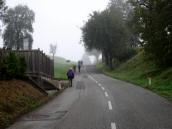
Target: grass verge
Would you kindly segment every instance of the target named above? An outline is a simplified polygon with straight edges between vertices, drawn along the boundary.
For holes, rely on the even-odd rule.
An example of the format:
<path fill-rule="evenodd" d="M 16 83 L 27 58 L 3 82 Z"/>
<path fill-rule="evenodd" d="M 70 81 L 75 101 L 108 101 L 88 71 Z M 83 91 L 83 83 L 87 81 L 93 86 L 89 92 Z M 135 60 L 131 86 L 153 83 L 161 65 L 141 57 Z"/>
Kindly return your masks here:
<path fill-rule="evenodd" d="M 148 89 L 172 101 L 172 68 L 164 69 L 160 69 L 155 66 L 152 62 L 149 62 L 145 61 L 143 54 L 144 53 L 140 53 L 134 57 L 126 62 L 126 63 L 121 64 L 119 67 L 111 71 L 106 66 L 102 64 L 98 64 L 97 67 L 98 68 L 102 70 L 102 72 L 109 76 L 135 84 Z M 149 79 L 147 78 L 151 78 L 151 85 L 149 85 Z"/>
<path fill-rule="evenodd" d="M 0 81 L 0 121 L 0 129 L 3 129 L 7 127 L 13 123 L 17 118 L 23 114 L 33 110 L 47 101 L 48 101 L 48 96 L 43 95 L 43 94 L 34 88 L 29 84 L 23 81 L 19 80 L 11 80 L 9 81 Z"/>

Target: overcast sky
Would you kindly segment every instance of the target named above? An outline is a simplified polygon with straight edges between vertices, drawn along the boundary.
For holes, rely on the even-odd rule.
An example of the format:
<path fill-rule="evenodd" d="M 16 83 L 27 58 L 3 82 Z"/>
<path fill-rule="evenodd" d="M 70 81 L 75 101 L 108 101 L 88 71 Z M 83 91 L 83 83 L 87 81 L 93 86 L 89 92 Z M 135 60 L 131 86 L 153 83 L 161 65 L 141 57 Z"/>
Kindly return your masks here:
<path fill-rule="evenodd" d="M 48 54 L 49 54 L 49 47 L 50 43 L 55 44 L 57 44 L 58 47 L 56 55 L 64 57 L 71 60 L 75 60 L 75 61 L 79 60 L 84 52 L 84 47 L 80 44 L 79 43 L 81 36 L 81 31 L 79 28 L 85 23 L 83 22 L 87 20 L 90 13 L 96 10 L 100 11 L 106 8 L 108 1 L 109 0 L 6 0 L 9 7 L 13 7 L 19 4 L 28 5 L 30 9 L 32 9 L 35 13 L 35 18 L 33 38 L 34 38 L 33 48 L 39 48 Z M 2 42 L 1 45 L 2 47 Z"/>

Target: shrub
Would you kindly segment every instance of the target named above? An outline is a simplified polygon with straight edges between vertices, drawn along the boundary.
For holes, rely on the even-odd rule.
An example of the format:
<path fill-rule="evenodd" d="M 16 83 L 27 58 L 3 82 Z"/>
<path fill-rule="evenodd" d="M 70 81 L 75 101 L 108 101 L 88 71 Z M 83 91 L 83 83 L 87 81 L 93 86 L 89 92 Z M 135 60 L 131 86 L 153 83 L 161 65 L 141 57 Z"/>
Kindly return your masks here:
<path fill-rule="evenodd" d="M 2 80 L 6 78 L 7 72 L 7 66 L 5 62 L 7 61 L 3 58 L 1 58 L 0 61 L 0 79 Z"/>
<path fill-rule="evenodd" d="M 11 53 L 7 56 L 6 61 L 7 59 L 7 74 L 10 79 L 13 78 L 15 78 L 17 75 L 19 71 L 19 67 L 20 65 L 18 57 L 14 54 L 16 53 Z"/>
<path fill-rule="evenodd" d="M 25 58 L 16 56 L 16 54 L 11 52 L 8 56 L 4 57 L 0 60 L 0 76 L 1 74 L 0 79 L 2 80 L 6 79 L 21 78 L 23 77 L 26 70 L 26 65 Z"/>
<path fill-rule="evenodd" d="M 137 54 L 137 50 L 133 48 L 129 48 L 124 52 L 122 52 L 124 53 L 119 56 L 119 60 L 120 62 L 124 62 L 131 58 Z"/>

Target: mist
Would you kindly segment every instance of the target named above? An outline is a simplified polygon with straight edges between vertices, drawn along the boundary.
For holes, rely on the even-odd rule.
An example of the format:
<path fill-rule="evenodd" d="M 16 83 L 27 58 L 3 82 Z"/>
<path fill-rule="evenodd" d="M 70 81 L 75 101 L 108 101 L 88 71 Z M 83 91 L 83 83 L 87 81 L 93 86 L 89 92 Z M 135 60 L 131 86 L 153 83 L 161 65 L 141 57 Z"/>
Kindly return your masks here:
<path fill-rule="evenodd" d="M 6 0 L 8 8 L 14 7 L 19 4 L 26 5 L 35 12 L 35 22 L 33 26 L 34 28 L 33 38 L 34 40 L 33 45 L 33 49 L 37 49 L 39 48 L 45 52 L 47 54 L 49 54 L 50 44 L 57 44 L 57 51 L 56 56 L 64 57 L 64 58 L 76 61 L 82 58 L 82 57 L 85 52 L 84 47 L 81 42 L 80 44 L 81 35 L 81 31 L 80 29 L 88 18 L 89 14 L 94 11 L 97 10 L 101 11 L 105 9 L 107 5 L 108 1 L 106 0 L 75 0 L 71 1 L 57 0 L 59 1 L 53 0 L 43 0 L 45 1 L 39 0 L 8 0 L 7 2 Z M 1 40 L 0 45 L 2 48 L 3 43 Z"/>

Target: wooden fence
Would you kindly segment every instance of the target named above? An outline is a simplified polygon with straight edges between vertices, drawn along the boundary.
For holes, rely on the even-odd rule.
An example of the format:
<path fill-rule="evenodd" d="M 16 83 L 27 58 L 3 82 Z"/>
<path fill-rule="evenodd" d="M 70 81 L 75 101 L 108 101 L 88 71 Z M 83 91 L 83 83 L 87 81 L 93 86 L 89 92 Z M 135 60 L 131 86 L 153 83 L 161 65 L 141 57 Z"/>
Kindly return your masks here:
<path fill-rule="evenodd" d="M 29 76 L 42 77 L 49 78 L 53 78 L 54 76 L 54 61 L 44 53 L 38 49 L 36 50 L 19 50 L 21 51 L 13 50 L 8 50 L 0 49 L 0 58 L 4 57 L 2 56 L 6 56 L 11 52 L 12 52 L 16 53 L 16 55 L 24 57 L 26 62 L 27 66 L 26 74 Z"/>

